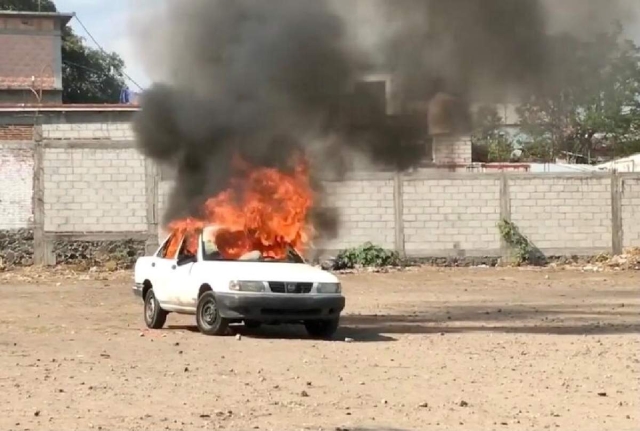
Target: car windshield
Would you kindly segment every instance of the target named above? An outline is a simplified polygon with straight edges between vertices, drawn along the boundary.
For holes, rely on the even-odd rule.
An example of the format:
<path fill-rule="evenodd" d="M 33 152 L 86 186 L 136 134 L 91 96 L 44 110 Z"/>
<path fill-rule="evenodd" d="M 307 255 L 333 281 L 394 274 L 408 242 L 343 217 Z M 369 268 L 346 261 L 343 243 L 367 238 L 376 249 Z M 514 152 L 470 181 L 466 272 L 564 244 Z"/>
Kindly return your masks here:
<path fill-rule="evenodd" d="M 250 251 L 241 256 L 239 259 L 226 259 L 219 250 L 218 244 L 216 242 L 217 233 L 219 229 L 216 227 L 206 227 L 202 233 L 202 239 L 203 261 L 236 261 L 259 262 L 284 263 L 304 263 L 304 259 L 300 255 L 293 247 L 288 247 L 286 257 L 282 259 L 275 259 L 264 256 L 260 251 L 256 250 Z"/>

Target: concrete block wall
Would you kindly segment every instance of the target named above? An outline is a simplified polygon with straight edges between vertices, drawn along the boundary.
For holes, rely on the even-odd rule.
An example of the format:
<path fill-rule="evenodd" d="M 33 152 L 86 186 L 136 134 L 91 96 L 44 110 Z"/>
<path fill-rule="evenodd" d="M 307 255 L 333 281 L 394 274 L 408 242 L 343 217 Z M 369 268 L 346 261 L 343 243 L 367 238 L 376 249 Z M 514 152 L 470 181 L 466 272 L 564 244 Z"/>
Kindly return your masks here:
<path fill-rule="evenodd" d="M 621 181 L 621 203 L 623 242 L 623 247 L 640 247 L 640 177 L 636 176 L 631 176 L 623 175 Z"/>
<path fill-rule="evenodd" d="M 612 200 L 610 176 L 532 176 L 528 175 L 510 179 L 509 184 L 511 211 L 511 219 L 530 240 L 534 245 L 550 254 L 578 254 L 611 250 L 612 242 Z"/>
<path fill-rule="evenodd" d="M 158 216 L 160 221 L 158 225 L 158 242 L 161 243 L 165 240 L 169 233 L 164 229 L 162 224 L 162 220 L 167 209 L 169 197 L 175 183 L 172 181 L 162 181 L 159 183 L 158 196 Z"/>
<path fill-rule="evenodd" d="M 320 241 L 315 245 L 328 250 L 336 250 L 358 246 L 369 241 L 386 248 L 395 248 L 394 183 L 393 179 L 354 180 L 339 182 L 328 182 L 324 183 L 327 198 L 323 206 L 336 209 L 340 216 L 341 222 L 336 239 Z"/>
<path fill-rule="evenodd" d="M 503 252 L 497 224 L 502 217 L 509 218 L 546 254 L 592 254 L 611 251 L 617 243 L 627 247 L 640 245 L 640 174 L 538 174 L 522 173 L 506 174 L 448 173 L 433 169 L 400 176 L 388 173 L 360 173 L 342 181 L 325 181 L 327 197 L 323 204 L 338 211 L 342 221 L 336 239 L 316 241 L 316 248 L 330 252 L 360 245 L 367 241 L 417 257 L 474 256 L 499 256 Z M 59 241 L 119 241 L 134 238 L 138 241 L 162 240 L 165 236 L 161 223 L 173 184 L 172 180 L 162 180 L 159 169 L 154 168 L 138 153 L 133 140 L 108 138 L 92 140 L 64 136 L 60 139 L 46 139 L 42 142 L 24 141 L 0 141 L 0 230 L 33 229 L 34 243 L 55 243 Z M 33 196 L 43 186 L 43 206 Z M 34 260 L 42 259 L 42 254 L 35 253 Z"/>
<path fill-rule="evenodd" d="M 51 124 L 44 124 L 42 128 L 43 134 L 43 139 L 50 140 L 133 140 L 135 137 L 131 123 L 127 121 L 121 121 L 117 122 L 79 122 Z"/>
<path fill-rule="evenodd" d="M 147 209 L 145 179 L 145 161 L 135 148 L 116 149 L 105 146 L 101 148 L 44 148 L 44 232 L 147 232 Z"/>
<path fill-rule="evenodd" d="M 26 106 L 0 112 L 0 257 L 8 264 L 49 264 L 82 260 L 92 263 L 112 259 L 128 267 L 148 246 L 158 241 L 154 235 L 149 235 L 156 223 L 156 183 L 153 164 L 145 160 L 137 151 L 131 121 L 137 108 L 129 106 L 71 106 L 63 108 L 51 106 L 36 109 Z"/>
<path fill-rule="evenodd" d="M 318 253 L 334 254 L 339 250 L 360 245 L 368 241 L 389 249 L 396 249 L 411 257 L 456 257 L 499 256 L 503 254 L 498 224 L 502 217 L 513 221 L 535 246 L 548 255 L 588 255 L 612 251 L 615 223 L 612 208 L 612 177 L 608 174 L 567 175 L 535 174 L 465 174 L 424 172 L 398 177 L 387 173 L 362 175 L 340 182 L 328 182 L 324 183 L 327 196 L 323 205 L 336 209 L 340 216 L 341 223 L 337 238 L 316 240 L 314 245 Z M 621 207 L 624 247 L 640 246 L 640 226 L 637 222 L 640 211 L 640 176 L 632 175 L 621 180 Z M 172 185 L 168 180 L 160 184 L 159 213 L 163 214 Z M 167 234 L 160 230 L 160 240 Z"/>
<path fill-rule="evenodd" d="M 472 161 L 472 145 L 469 137 L 459 137 L 437 136 L 433 138 L 432 148 L 433 154 L 432 158 L 435 164 L 446 165 L 469 165 Z"/>
<path fill-rule="evenodd" d="M 489 257 L 500 253 L 500 237 L 496 226 L 500 219 L 500 180 L 495 178 L 483 179 L 410 179 L 405 180 L 402 187 L 403 195 L 402 215 L 405 252 L 410 256 L 484 255 Z"/>
<path fill-rule="evenodd" d="M 13 143 L 0 141 L 0 230 L 10 230 L 26 228 L 31 226 L 33 222 L 33 178 L 34 166 L 33 147 L 28 143 L 19 142 Z"/>
<path fill-rule="evenodd" d="M 341 218 L 341 222 L 337 238 L 332 240 L 318 240 L 314 246 L 327 250 L 339 250 L 345 248 L 358 246 L 365 242 L 370 241 L 388 248 L 395 248 L 394 187 L 394 179 L 389 178 L 381 180 L 354 180 L 343 182 L 327 182 L 323 184 L 327 193 L 327 199 L 322 203 L 325 207 L 337 210 Z M 158 211 L 160 218 L 165 214 L 170 194 L 174 185 L 173 181 L 162 181 L 159 186 L 158 205 Z M 164 240 L 168 233 L 160 225 L 158 231 L 158 238 L 160 242 Z"/>

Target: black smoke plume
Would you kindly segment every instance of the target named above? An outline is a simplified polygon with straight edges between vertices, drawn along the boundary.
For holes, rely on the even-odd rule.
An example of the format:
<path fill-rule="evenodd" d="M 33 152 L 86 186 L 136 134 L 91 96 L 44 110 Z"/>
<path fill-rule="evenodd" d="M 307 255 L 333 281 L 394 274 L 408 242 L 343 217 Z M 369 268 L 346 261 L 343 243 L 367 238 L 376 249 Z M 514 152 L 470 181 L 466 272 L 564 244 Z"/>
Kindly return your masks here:
<path fill-rule="evenodd" d="M 554 75 L 556 66 L 549 54 L 549 35 L 563 33 L 575 37 L 586 37 L 611 29 L 612 22 L 619 20 L 628 23 L 634 20 L 634 12 L 640 11 L 640 4 L 635 0 L 400 0 L 369 3 L 392 29 L 375 47 L 385 53 L 378 62 L 381 68 L 393 72 L 398 82 L 398 97 L 404 104 L 424 100 L 430 100 L 438 94 L 443 93 L 455 96 L 461 100 L 488 103 L 514 102 L 529 94 L 541 91 Z"/>
<path fill-rule="evenodd" d="M 237 153 L 254 165 L 287 169 L 295 150 L 300 148 L 312 155 L 318 141 L 327 138 L 337 127 L 336 114 L 341 95 L 347 91 L 354 72 L 353 56 L 346 50 L 342 22 L 323 0 L 192 0 L 173 3 L 170 9 L 169 36 L 165 43 L 171 69 L 166 84 L 155 85 L 143 95 L 142 109 L 135 123 L 140 148 L 145 155 L 176 168 L 177 178 L 164 222 L 190 215 L 197 215 L 204 201 L 227 187 L 232 156 Z"/>
<path fill-rule="evenodd" d="M 398 74 L 402 77 L 401 88 L 404 99 L 416 98 L 428 100 L 439 92 L 476 99 L 497 92 L 496 97 L 504 97 L 506 92 L 535 82 L 544 66 L 544 13 L 539 2 L 528 0 L 454 0 L 425 2 L 426 1 L 403 2 L 405 7 L 394 11 L 402 21 L 408 19 L 402 14 L 412 14 L 418 12 L 423 19 L 418 21 L 421 28 L 405 27 L 392 41 L 390 52 L 394 52 L 392 63 L 396 65 Z M 426 35 L 418 34 L 426 29 Z"/>
<path fill-rule="evenodd" d="M 469 102 L 505 102 L 543 86 L 553 68 L 547 53 L 547 35 L 552 31 L 585 32 L 585 22 L 596 23 L 595 17 L 617 18 L 625 0 L 339 0 L 186 0 L 169 2 L 164 19 L 154 19 L 155 31 L 145 32 L 143 45 L 148 65 L 153 71 L 162 70 L 161 81 L 143 95 L 142 109 L 134 123 L 142 153 L 175 169 L 177 177 L 164 222 L 198 214 L 204 201 L 227 187 L 232 156 L 237 153 L 256 165 L 286 168 L 295 149 L 303 149 L 309 156 L 314 174 L 330 167 L 338 171 L 353 153 L 365 155 L 378 166 L 406 169 L 421 161 L 426 146 L 422 143 L 441 125 L 429 124 L 429 118 L 445 118 L 453 132 L 466 132 L 469 126 Z M 394 75 L 395 89 L 387 101 L 384 88 L 353 86 L 359 75 L 382 72 Z M 315 218 L 324 234 L 337 226 L 336 215 L 315 213 Z M 388 115 L 386 101 L 399 107 L 398 112 Z M 424 102 L 431 101 L 429 116 L 424 112 Z M 372 21 L 362 20 L 362 16 L 378 17 Z M 319 198 L 323 195 L 316 181 Z"/>

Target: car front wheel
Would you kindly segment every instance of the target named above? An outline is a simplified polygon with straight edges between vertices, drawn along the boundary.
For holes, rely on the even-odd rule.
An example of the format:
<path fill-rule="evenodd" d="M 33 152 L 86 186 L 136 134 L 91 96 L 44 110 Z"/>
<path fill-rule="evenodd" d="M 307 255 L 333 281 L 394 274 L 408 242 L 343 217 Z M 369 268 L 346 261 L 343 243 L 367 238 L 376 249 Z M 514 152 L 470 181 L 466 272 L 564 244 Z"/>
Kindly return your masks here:
<path fill-rule="evenodd" d="M 160 305 L 155 296 L 153 289 L 149 289 L 145 296 L 144 311 L 145 322 L 148 328 L 153 329 L 161 329 L 165 324 L 168 313 L 160 307 Z"/>
<path fill-rule="evenodd" d="M 335 319 L 321 320 L 317 320 L 307 321 L 304 323 L 308 334 L 313 338 L 328 339 L 332 338 L 336 332 L 339 326 L 339 318 L 333 318 Z"/>
<path fill-rule="evenodd" d="M 223 335 L 227 332 L 229 321 L 221 316 L 218 309 L 216 300 L 213 292 L 206 292 L 200 297 L 197 305 L 196 316 L 197 325 L 200 332 L 206 335 L 215 336 Z"/>

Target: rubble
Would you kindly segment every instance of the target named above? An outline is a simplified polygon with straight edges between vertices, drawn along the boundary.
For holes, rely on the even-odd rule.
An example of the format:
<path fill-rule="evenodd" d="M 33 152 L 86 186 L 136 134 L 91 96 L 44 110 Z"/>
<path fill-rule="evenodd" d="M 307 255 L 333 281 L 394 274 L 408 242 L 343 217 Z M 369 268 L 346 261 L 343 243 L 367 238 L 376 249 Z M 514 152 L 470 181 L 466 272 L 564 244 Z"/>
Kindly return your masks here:
<path fill-rule="evenodd" d="M 636 270 L 640 270 L 640 248 L 638 247 L 626 249 L 623 254 L 618 256 L 614 256 L 610 259 L 605 262 L 606 266 L 610 268 L 631 269 Z"/>
<path fill-rule="evenodd" d="M 612 255 L 605 253 L 594 256 L 558 256 L 548 257 L 546 266 L 522 266 L 521 269 L 533 270 L 540 268 L 567 270 L 580 270 L 586 272 L 600 272 L 630 270 L 640 270 L 640 247 L 626 249 L 621 255 Z M 390 267 L 366 267 L 358 266 L 352 269 L 340 270 L 333 270 L 328 266 L 332 261 L 328 260 L 317 266 L 340 275 L 345 275 L 369 273 L 388 273 L 416 271 L 425 268 L 450 268 L 461 267 L 479 269 L 501 268 L 499 261 L 486 258 L 471 258 L 467 259 L 449 258 L 434 258 L 403 262 L 404 266 Z M 483 262 L 491 260 L 488 264 Z"/>
<path fill-rule="evenodd" d="M 115 241 L 76 241 L 58 240 L 53 243 L 53 251 L 56 263 L 67 265 L 77 265 L 83 270 L 88 270 L 92 267 L 103 267 L 110 271 L 132 268 L 137 258 L 145 254 L 145 242 L 126 239 Z M 34 235 L 31 229 L 18 229 L 16 230 L 0 230 L 0 271 L 32 266 L 34 253 Z"/>
<path fill-rule="evenodd" d="M 145 255 L 145 241 L 124 240 L 118 241 L 56 241 L 53 248 L 57 263 L 68 264 L 76 264 L 86 267 L 103 267 L 112 271 L 119 269 L 125 269 L 133 267 L 138 257 Z"/>
<path fill-rule="evenodd" d="M 99 268 L 94 272 L 91 273 L 86 269 L 78 265 L 61 265 L 54 267 L 49 267 L 35 266 L 6 268 L 11 270 L 0 271 L 0 282 L 11 282 L 28 283 L 57 280 L 95 280 L 106 281 L 127 279 L 131 279 L 131 271 L 127 270 L 119 269 L 115 271 L 109 271 L 104 268 Z"/>
<path fill-rule="evenodd" d="M 0 231 L 0 258 L 3 262 L 0 266 L 0 272 L 3 267 L 9 269 L 18 266 L 27 266 L 33 264 L 33 231 L 29 229 L 18 229 L 14 230 L 4 230 Z"/>
<path fill-rule="evenodd" d="M 110 254 L 98 255 L 92 264 L 86 261 L 77 261 L 52 267 L 32 266 L 21 266 L 9 263 L 18 259 L 17 254 L 11 250 L 0 250 L 0 282 L 20 282 L 29 283 L 41 281 L 64 280 L 96 280 L 113 281 L 131 278 L 130 264 L 125 261 L 109 260 L 103 260 Z M 549 257 L 549 263 L 545 268 L 555 270 L 570 270 L 594 273 L 635 270 L 640 270 L 640 247 L 626 249 L 622 255 L 613 256 L 607 253 L 589 257 Z M 371 273 L 384 273 L 415 272 L 430 268 L 441 268 L 439 264 L 417 263 L 409 266 L 374 268 L 359 267 L 351 270 L 331 271 L 339 275 Z M 539 270 L 539 267 L 521 267 L 522 270 Z M 352 342 L 351 339 L 344 342 Z M 134 261 L 134 257 L 129 258 Z"/>
<path fill-rule="evenodd" d="M 550 268 L 561 269 L 576 269 L 585 272 L 604 272 L 617 271 L 640 270 L 640 247 L 627 248 L 621 255 L 612 255 L 604 253 L 590 258 L 582 258 L 561 259 L 549 265 Z"/>

